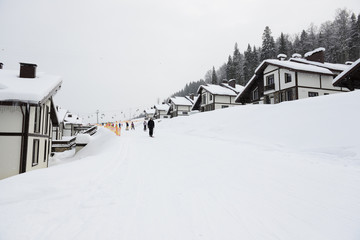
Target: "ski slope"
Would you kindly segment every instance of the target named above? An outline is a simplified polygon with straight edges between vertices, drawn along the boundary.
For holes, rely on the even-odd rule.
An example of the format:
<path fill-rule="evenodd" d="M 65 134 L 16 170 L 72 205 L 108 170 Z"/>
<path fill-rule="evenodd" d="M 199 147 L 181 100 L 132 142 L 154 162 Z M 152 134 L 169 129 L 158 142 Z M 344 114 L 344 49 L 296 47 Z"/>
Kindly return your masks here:
<path fill-rule="evenodd" d="M 360 146 L 358 125 L 360 118 L 360 92 L 352 92 L 272 105 L 242 106 L 183 117 L 157 121 L 154 132 L 155 138 L 151 138 L 143 131 L 141 121 L 134 131 L 122 131 L 122 136 L 118 137 L 102 127 L 88 145 L 73 157 L 53 159 L 53 164 L 49 168 L 30 172 L 0 181 L 0 240 L 29 239 L 43 240 L 48 239 L 98 239 L 161 240 L 207 239 L 288 240 L 360 240 Z"/>

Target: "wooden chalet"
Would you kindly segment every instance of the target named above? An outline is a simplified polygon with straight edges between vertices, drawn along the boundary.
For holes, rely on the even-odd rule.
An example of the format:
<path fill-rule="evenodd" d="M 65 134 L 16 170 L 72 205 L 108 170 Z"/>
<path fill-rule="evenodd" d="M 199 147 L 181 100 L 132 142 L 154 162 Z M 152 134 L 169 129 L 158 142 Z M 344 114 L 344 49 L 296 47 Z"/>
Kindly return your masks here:
<path fill-rule="evenodd" d="M 170 115 L 168 114 L 170 106 L 169 105 L 164 103 L 165 104 L 159 104 L 154 106 L 155 111 L 155 115 L 153 116 L 157 119 L 168 118 L 170 118 Z"/>
<path fill-rule="evenodd" d="M 169 98 L 168 102 L 170 105 L 170 107 L 168 113 L 171 117 L 171 118 L 179 116 L 188 116 L 190 112 L 193 105 L 193 103 L 190 98 L 184 97 L 171 97 L 173 98 Z"/>
<path fill-rule="evenodd" d="M 199 95 L 192 108 L 192 110 L 197 110 L 201 112 L 208 111 L 230 107 L 235 106 L 240 104 L 235 102 L 235 99 L 240 90 L 238 91 L 236 85 L 230 86 L 224 86 L 224 82 L 223 85 L 212 85 L 214 84 L 201 85 L 196 93 Z M 243 89 L 241 87 L 241 92 Z"/>
<path fill-rule="evenodd" d="M 243 92 L 236 97 L 236 102 L 244 104 L 249 103 L 257 104 L 261 103 L 268 104 L 272 104 L 300 99 L 349 91 L 347 88 L 343 87 L 332 86 L 333 78 L 350 66 L 343 64 L 334 64 L 321 62 L 323 59 L 323 53 L 324 49 L 320 48 L 308 53 L 306 59 L 294 58 L 285 61 L 282 56 L 279 60 L 273 59 L 264 60 L 256 70 L 254 75 L 247 84 Z"/>
<path fill-rule="evenodd" d="M 55 108 L 54 103 L 52 98 L 61 87 L 62 81 L 60 77 L 40 73 L 36 73 L 37 64 L 20 63 L 20 72 L 1 69 L 0 72 L 0 179 L 37 169 L 47 167 L 52 145 L 52 126 L 58 125 L 58 121 Z"/>

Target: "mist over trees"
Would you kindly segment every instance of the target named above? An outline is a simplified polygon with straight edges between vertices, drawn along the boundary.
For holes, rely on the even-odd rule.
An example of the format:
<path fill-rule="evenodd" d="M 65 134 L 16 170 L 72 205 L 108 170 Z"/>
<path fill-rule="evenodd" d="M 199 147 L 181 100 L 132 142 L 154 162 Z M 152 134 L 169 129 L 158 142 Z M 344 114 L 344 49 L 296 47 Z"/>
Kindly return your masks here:
<path fill-rule="evenodd" d="M 174 96 L 183 96 L 191 94 L 195 94 L 199 86 L 206 83 L 217 84 L 224 80 L 236 79 L 236 83 L 244 86 L 249 81 L 258 65 L 265 59 L 272 59 L 276 58 L 278 54 L 285 54 L 289 59 L 295 52 L 302 55 L 319 47 L 325 48 L 325 61 L 333 63 L 344 63 L 347 61 L 355 61 L 360 58 L 360 14 L 356 14 L 346 9 L 338 9 L 334 20 L 325 22 L 319 27 L 312 24 L 306 29 L 297 34 L 291 35 L 282 32 L 279 37 L 273 38 L 270 27 L 266 26 L 262 35 L 262 43 L 261 47 L 252 46 L 249 42 L 246 50 L 242 53 L 239 51 L 237 42 L 235 44 L 233 54 L 228 56 L 226 62 L 217 69 L 214 67 L 206 72 L 203 80 L 187 84 L 184 89 L 172 95 Z"/>

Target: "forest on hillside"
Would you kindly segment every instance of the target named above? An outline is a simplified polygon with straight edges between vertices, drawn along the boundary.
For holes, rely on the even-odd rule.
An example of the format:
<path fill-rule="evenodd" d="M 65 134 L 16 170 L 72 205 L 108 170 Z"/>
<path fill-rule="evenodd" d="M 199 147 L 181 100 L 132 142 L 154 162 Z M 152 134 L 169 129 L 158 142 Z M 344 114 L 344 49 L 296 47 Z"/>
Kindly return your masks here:
<path fill-rule="evenodd" d="M 278 54 L 285 54 L 288 58 L 296 53 L 302 55 L 319 47 L 325 48 L 325 61 L 333 63 L 344 63 L 347 61 L 354 61 L 360 58 L 360 14 L 356 14 L 346 9 L 337 9 L 334 21 L 326 21 L 319 27 L 312 24 L 306 29 L 297 34 L 293 35 L 282 33 L 274 39 L 270 27 L 266 26 L 262 35 L 262 46 L 256 46 L 249 43 L 246 50 L 242 53 L 239 51 L 237 43 L 235 43 L 233 54 L 228 56 L 226 62 L 216 69 L 215 66 L 206 72 L 204 78 L 197 81 L 190 82 L 181 90 L 171 96 L 184 96 L 196 93 L 199 86 L 205 83 L 218 84 L 222 81 L 228 79 L 236 79 L 237 84 L 245 86 L 252 76 L 258 65 L 265 59 L 272 59 L 276 58 Z"/>

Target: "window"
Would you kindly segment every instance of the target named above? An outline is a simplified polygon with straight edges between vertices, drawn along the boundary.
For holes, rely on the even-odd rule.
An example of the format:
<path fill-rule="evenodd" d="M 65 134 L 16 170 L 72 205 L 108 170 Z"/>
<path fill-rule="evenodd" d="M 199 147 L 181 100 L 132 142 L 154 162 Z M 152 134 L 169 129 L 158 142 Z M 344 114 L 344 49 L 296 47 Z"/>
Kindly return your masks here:
<path fill-rule="evenodd" d="M 252 93 L 252 98 L 253 100 L 257 100 L 258 98 L 258 88 L 255 88 Z"/>
<path fill-rule="evenodd" d="M 34 166 L 38 165 L 39 151 L 39 139 L 34 139 L 33 142 L 33 153 L 32 166 Z"/>
<path fill-rule="evenodd" d="M 182 112 L 183 115 L 187 115 L 189 113 L 185 111 Z"/>
<path fill-rule="evenodd" d="M 41 112 L 41 108 L 39 107 L 35 107 L 35 111 L 34 126 L 34 132 L 39 133 L 40 131 L 40 126 Z"/>
<path fill-rule="evenodd" d="M 44 162 L 46 162 L 47 158 L 47 141 L 45 141 L 44 152 Z"/>
<path fill-rule="evenodd" d="M 50 107 L 46 106 L 45 111 L 45 123 L 44 121 L 45 125 L 45 129 L 44 133 L 47 134 L 48 134 L 48 120 L 49 108 Z"/>
<path fill-rule="evenodd" d="M 308 97 L 315 97 L 319 95 L 318 92 L 308 92 Z"/>
<path fill-rule="evenodd" d="M 288 90 L 287 92 L 286 90 L 286 101 L 289 101 L 294 100 L 293 95 L 293 91 L 292 90 Z"/>
<path fill-rule="evenodd" d="M 221 108 L 228 108 L 230 106 L 226 105 L 222 105 Z"/>
<path fill-rule="evenodd" d="M 206 104 L 206 95 L 204 93 L 202 96 L 202 104 Z"/>
<path fill-rule="evenodd" d="M 285 73 L 285 83 L 288 83 L 292 81 L 291 74 L 287 73 Z"/>
<path fill-rule="evenodd" d="M 324 93 L 324 95 L 329 95 L 329 93 Z"/>
<path fill-rule="evenodd" d="M 212 101 L 213 97 L 211 93 L 210 96 L 210 101 Z"/>
<path fill-rule="evenodd" d="M 274 74 L 272 74 L 266 77 L 266 85 L 273 85 L 274 83 Z"/>

